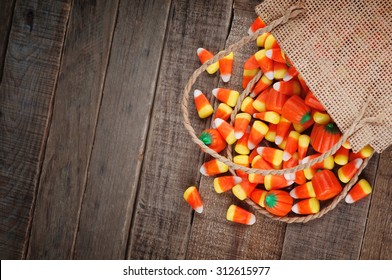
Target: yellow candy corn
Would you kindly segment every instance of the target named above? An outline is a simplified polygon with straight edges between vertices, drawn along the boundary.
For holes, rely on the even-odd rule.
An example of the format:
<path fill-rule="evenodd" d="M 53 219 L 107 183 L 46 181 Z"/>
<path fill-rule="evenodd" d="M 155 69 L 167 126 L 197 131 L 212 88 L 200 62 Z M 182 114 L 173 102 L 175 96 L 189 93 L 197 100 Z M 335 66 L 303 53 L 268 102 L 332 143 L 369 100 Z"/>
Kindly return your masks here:
<path fill-rule="evenodd" d="M 227 214 L 226 216 L 227 220 L 234 222 L 243 224 L 248 225 L 252 225 L 254 224 L 256 220 L 255 216 L 251 213 L 233 204 L 228 208 Z"/>
<path fill-rule="evenodd" d="M 349 192 L 346 197 L 345 199 L 346 203 L 353 203 L 367 196 L 368 195 L 372 192 L 372 189 L 369 183 L 369 182 L 364 179 L 361 179 L 361 180 L 357 182 Z"/>
<path fill-rule="evenodd" d="M 184 198 L 191 207 L 198 213 L 202 213 L 203 211 L 203 205 L 198 191 L 196 187 L 195 186 L 191 186 L 185 191 L 183 196 Z"/>
<path fill-rule="evenodd" d="M 210 116 L 214 111 L 213 108 L 210 103 L 206 97 L 201 91 L 196 89 L 194 92 L 194 100 L 198 114 L 200 118 L 206 118 Z"/>

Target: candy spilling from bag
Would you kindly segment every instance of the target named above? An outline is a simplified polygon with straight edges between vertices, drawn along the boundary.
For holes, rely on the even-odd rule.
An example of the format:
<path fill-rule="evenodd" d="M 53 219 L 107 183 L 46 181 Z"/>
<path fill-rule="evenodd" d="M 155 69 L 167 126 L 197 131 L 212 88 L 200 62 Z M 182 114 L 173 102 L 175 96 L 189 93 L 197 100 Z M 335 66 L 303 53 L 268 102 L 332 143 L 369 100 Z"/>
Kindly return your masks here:
<path fill-rule="evenodd" d="M 256 44 L 260 49 L 250 57 L 244 64 L 242 87 L 245 88 L 261 69 L 262 76 L 254 85 L 249 95 L 243 99 L 240 110 L 231 124 L 229 119 L 241 93 L 233 89 L 217 88 L 210 92 L 220 103 L 215 112 L 206 95 L 209 91 L 202 89 L 194 89 L 194 101 L 199 117 L 204 119 L 212 116 L 212 127 L 203 131 L 199 138 L 204 144 L 217 153 L 221 153 L 230 144 L 234 149 L 233 162 L 242 166 L 265 170 L 289 168 L 306 163 L 331 149 L 340 139 L 342 134 L 323 106 L 312 93 L 301 76 L 280 47 L 272 34 L 264 33 L 257 38 Z M 364 159 L 372 155 L 373 149 L 368 145 L 355 154 L 347 140 L 335 154 L 330 156 L 306 169 L 280 175 L 249 174 L 240 170 L 235 170 L 235 175 L 228 175 L 229 166 L 217 159 L 210 160 L 201 165 L 200 172 L 205 176 L 218 176 L 214 179 L 213 186 L 217 194 L 230 191 L 240 200 L 250 199 L 273 215 L 279 217 L 292 214 L 299 215 L 311 215 L 320 212 L 320 202 L 331 200 L 342 192 L 342 185 L 350 181 L 357 173 Z M 227 83 L 231 79 L 234 55 L 232 53 L 207 67 L 207 71 L 210 75 L 219 72 L 223 82 Z M 231 205 L 227 211 L 227 220 L 249 225 L 255 223 L 256 219 L 254 215 L 236 205 Z M 362 179 L 351 188 L 345 199 L 347 203 L 356 202 L 371 193 L 370 183 Z M 204 208 L 197 188 L 193 186 L 185 191 L 184 198 L 199 214 Z M 197 54 L 202 64 L 215 56 L 206 49 L 198 48 Z M 254 32 L 266 24 L 258 17 L 250 27 L 249 34 Z"/>

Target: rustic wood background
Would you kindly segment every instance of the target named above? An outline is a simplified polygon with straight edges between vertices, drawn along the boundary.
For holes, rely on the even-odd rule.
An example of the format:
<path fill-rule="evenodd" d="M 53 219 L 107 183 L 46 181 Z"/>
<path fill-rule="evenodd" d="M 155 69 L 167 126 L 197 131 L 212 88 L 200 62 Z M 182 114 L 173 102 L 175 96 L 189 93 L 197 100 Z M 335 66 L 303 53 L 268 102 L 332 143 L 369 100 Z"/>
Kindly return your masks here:
<path fill-rule="evenodd" d="M 189 76 L 199 65 L 195 52 L 198 47 L 205 47 L 215 52 L 244 36 L 255 15 L 253 9 L 258 0 L 164 0 L 160 1 L 146 0 L 0 0 L 0 259 L 392 259 L 392 147 L 373 158 L 363 175 L 375 186 L 373 195 L 353 205 L 342 204 L 323 218 L 304 225 L 279 223 L 257 214 L 257 224 L 250 227 L 230 223 L 225 220 L 226 209 L 235 200 L 231 194 L 216 195 L 211 186 L 212 179 L 200 176 L 198 170 L 205 157 L 192 142 L 181 122 L 180 101 L 183 88 Z M 195 214 L 182 198 L 183 191 L 191 184 L 199 184 L 205 207 L 203 214 Z M 234 58 L 238 69 L 230 86 L 241 79 L 241 66 L 246 56 L 255 51 L 255 46 L 249 46 Z M 217 76 L 203 75 L 197 84 L 208 91 L 220 84 Z M 209 125 L 206 121 L 200 121 L 192 111 L 195 130 L 200 131 Z M 250 206 L 240 203 L 243 207 L 251 210 Z"/>

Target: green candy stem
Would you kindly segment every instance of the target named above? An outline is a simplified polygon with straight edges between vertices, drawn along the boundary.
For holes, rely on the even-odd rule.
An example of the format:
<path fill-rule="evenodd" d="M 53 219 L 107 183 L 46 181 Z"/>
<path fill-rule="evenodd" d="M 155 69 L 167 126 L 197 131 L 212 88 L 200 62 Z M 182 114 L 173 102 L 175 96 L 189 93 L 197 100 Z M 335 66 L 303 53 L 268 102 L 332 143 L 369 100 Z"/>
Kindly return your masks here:
<path fill-rule="evenodd" d="M 209 145 L 211 144 L 213 139 L 212 140 L 212 135 L 210 133 L 206 132 L 202 132 L 202 133 L 199 138 L 204 144 L 208 146 Z"/>
<path fill-rule="evenodd" d="M 334 123 L 329 123 L 325 126 L 325 130 L 330 134 L 335 134 L 339 133 L 339 131 L 337 127 Z"/>
<path fill-rule="evenodd" d="M 268 194 L 265 199 L 265 202 L 268 207 L 271 208 L 275 207 L 277 203 L 277 196 L 274 194 Z"/>
<path fill-rule="evenodd" d="M 301 117 L 300 124 L 304 124 L 305 123 L 311 119 L 311 113 L 310 112 L 306 113 L 302 118 Z"/>

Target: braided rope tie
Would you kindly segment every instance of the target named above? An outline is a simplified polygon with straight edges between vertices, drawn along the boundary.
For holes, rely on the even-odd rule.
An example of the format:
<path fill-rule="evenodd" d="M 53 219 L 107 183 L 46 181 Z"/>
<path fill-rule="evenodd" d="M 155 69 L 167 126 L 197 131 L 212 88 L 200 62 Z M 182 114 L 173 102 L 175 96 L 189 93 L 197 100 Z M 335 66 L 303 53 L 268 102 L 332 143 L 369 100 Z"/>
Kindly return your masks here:
<path fill-rule="evenodd" d="M 228 166 L 231 173 L 235 174 L 235 170 L 241 170 L 248 174 L 259 174 L 264 176 L 269 174 L 276 175 L 280 175 L 297 172 L 306 169 L 332 155 L 341 147 L 352 134 L 368 123 L 381 122 L 385 116 L 381 115 L 369 118 L 363 118 L 366 109 L 371 100 L 371 95 L 368 95 L 361 109 L 352 124 L 342 135 L 339 141 L 326 152 L 318 157 L 310 160 L 306 163 L 298 165 L 294 167 L 277 170 L 264 170 L 246 167 L 236 164 L 232 160 L 232 147 L 229 145 L 226 149 L 227 157 L 223 156 L 211 149 L 200 140 L 192 126 L 189 117 L 189 112 L 188 108 L 190 95 L 189 94 L 198 77 L 207 69 L 207 67 L 232 52 L 236 51 L 248 43 L 255 40 L 258 36 L 288 22 L 288 21 L 297 17 L 305 12 L 304 6 L 300 3 L 289 8 L 284 16 L 271 22 L 270 24 L 263 28 L 258 30 L 253 34 L 245 37 L 236 42 L 217 54 L 194 71 L 184 89 L 181 107 L 183 115 L 183 124 L 194 142 L 204 151 Z M 343 199 L 357 180 L 359 175 L 369 162 L 371 156 L 365 159 L 357 173 L 343 189 L 339 195 L 335 197 L 329 205 L 316 214 L 304 216 L 292 217 L 277 217 L 271 214 L 249 199 L 244 200 L 249 204 L 255 208 L 258 212 L 272 219 L 288 223 L 305 223 L 311 220 L 321 217 L 336 207 L 339 202 Z M 238 99 L 237 103 L 233 110 L 231 117 L 231 124 L 233 123 L 236 115 L 240 109 L 242 102 L 249 94 L 254 85 L 261 77 L 263 73 L 259 71 L 248 84 Z"/>

